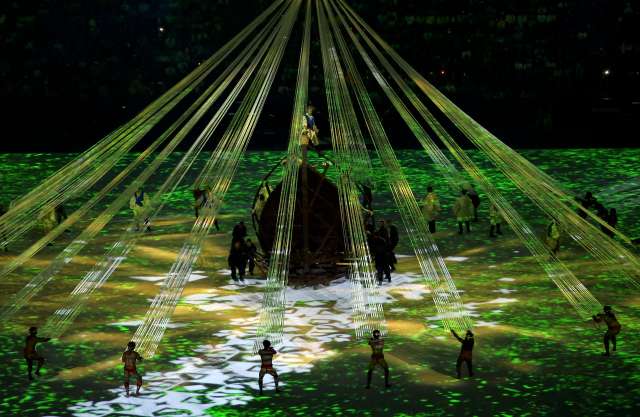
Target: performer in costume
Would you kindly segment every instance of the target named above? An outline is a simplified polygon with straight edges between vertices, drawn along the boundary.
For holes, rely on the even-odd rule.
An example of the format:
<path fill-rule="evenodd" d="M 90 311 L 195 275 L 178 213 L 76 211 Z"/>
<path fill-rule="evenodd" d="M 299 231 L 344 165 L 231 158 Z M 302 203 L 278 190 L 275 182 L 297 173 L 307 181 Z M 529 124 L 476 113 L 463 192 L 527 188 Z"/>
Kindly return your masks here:
<path fill-rule="evenodd" d="M 604 341 L 605 353 L 602 355 L 608 356 L 610 355 L 609 350 L 609 345 L 611 341 L 613 347 L 613 351 L 616 351 L 616 337 L 619 333 L 621 329 L 621 326 L 612 310 L 611 306 L 603 306 L 604 313 L 600 313 L 591 317 L 597 324 L 604 321 L 607 325 L 607 330 L 604 336 Z"/>
<path fill-rule="evenodd" d="M 463 235 L 463 223 L 465 224 L 467 233 L 471 232 L 470 231 L 470 221 L 473 217 L 474 213 L 474 207 L 472 201 L 467 194 L 467 190 L 462 190 L 460 196 L 456 200 L 454 204 L 453 211 L 455 216 L 458 223 L 459 229 L 458 233 Z"/>
<path fill-rule="evenodd" d="M 33 381 L 32 370 L 34 361 L 37 362 L 37 367 L 35 373 L 38 376 L 40 376 L 40 370 L 45 361 L 44 357 L 40 356 L 36 350 L 36 343 L 47 342 L 52 339 L 50 338 L 37 337 L 37 327 L 29 327 L 29 334 L 25 340 L 25 346 L 23 350 L 24 357 L 27 363 L 28 369 L 28 379 Z"/>
<path fill-rule="evenodd" d="M 461 343 L 461 350 L 456 362 L 456 366 L 457 378 L 460 379 L 461 377 L 461 367 L 463 362 L 466 363 L 470 378 L 473 376 L 472 365 L 472 355 L 474 344 L 474 337 L 473 333 L 469 330 L 467 331 L 464 339 L 460 338 L 455 331 L 451 328 L 451 332 L 456 339 Z"/>
<path fill-rule="evenodd" d="M 121 360 L 124 364 L 124 385 L 127 398 L 129 394 L 130 379 L 132 376 L 136 378 L 136 389 L 135 396 L 139 395 L 139 392 L 142 385 L 142 378 L 137 369 L 137 362 L 144 360 L 135 350 L 136 342 L 130 341 L 127 346 L 127 350 L 123 352 Z"/>
<path fill-rule="evenodd" d="M 498 208 L 495 204 L 491 204 L 489 212 L 490 220 L 490 237 L 496 237 L 496 235 L 502 235 L 501 228 L 501 222 L 502 218 Z"/>
<path fill-rule="evenodd" d="M 372 337 L 368 343 L 372 350 L 371 358 L 367 375 L 367 382 L 366 389 L 370 389 L 373 371 L 376 366 L 379 366 L 383 368 L 385 377 L 385 387 L 388 388 L 392 385 L 389 382 L 389 368 L 384 357 L 383 348 L 384 350 L 384 341 L 381 337 L 380 331 L 376 329 L 372 333 Z"/>
<path fill-rule="evenodd" d="M 428 186 L 427 190 L 427 194 L 424 200 L 422 210 L 425 217 L 428 223 L 430 233 L 436 233 L 436 220 L 441 210 L 441 207 L 439 199 L 437 195 L 433 190 L 433 186 Z"/>
<path fill-rule="evenodd" d="M 259 386 L 260 394 L 264 393 L 263 392 L 263 381 L 265 374 L 271 375 L 274 379 L 276 390 L 276 392 L 279 392 L 278 383 L 279 385 L 279 378 L 277 373 L 273 366 L 272 362 L 273 358 L 277 353 L 271 345 L 270 341 L 264 339 L 263 344 L 264 348 L 259 350 L 258 353 L 261 358 L 261 367 L 259 373 Z"/>
<path fill-rule="evenodd" d="M 316 125 L 315 118 L 313 115 L 315 108 L 312 104 L 308 104 L 307 109 L 303 117 L 303 126 L 302 130 L 300 143 L 302 152 L 303 159 L 306 163 L 307 157 L 307 150 L 310 145 L 316 147 L 319 143 L 318 136 L 319 130 Z"/>
<path fill-rule="evenodd" d="M 549 225 L 547 226 L 546 237 L 547 244 L 552 255 L 557 257 L 560 247 L 560 231 L 556 219 L 553 219 Z"/>
<path fill-rule="evenodd" d="M 133 212 L 136 224 L 136 231 L 140 230 L 140 225 L 142 217 L 145 213 L 145 209 L 149 204 L 149 200 L 148 196 L 144 191 L 141 186 L 134 194 L 131 198 L 129 204 L 130 208 Z M 151 230 L 148 217 L 145 217 L 143 222 L 145 227 L 146 232 Z"/>

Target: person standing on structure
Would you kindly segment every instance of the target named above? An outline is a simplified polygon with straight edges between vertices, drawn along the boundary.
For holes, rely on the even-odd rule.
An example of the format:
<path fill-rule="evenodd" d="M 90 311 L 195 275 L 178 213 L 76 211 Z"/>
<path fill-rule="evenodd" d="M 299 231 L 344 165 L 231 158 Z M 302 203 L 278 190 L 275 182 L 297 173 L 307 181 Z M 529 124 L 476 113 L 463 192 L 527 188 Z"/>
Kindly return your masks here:
<path fill-rule="evenodd" d="M 427 186 L 427 194 L 423 202 L 422 210 L 426 220 L 427 220 L 430 234 L 436 233 L 436 220 L 441 210 L 441 207 L 439 199 L 437 195 L 433 190 L 433 186 Z"/>
<path fill-rule="evenodd" d="M 146 232 L 151 230 L 149 221 L 149 217 L 145 215 L 146 209 L 150 203 L 149 197 L 144 191 L 142 187 L 139 187 L 138 189 L 131 198 L 129 204 L 130 208 L 133 212 L 134 217 L 136 225 L 136 231 L 139 231 L 142 222 Z"/>
<path fill-rule="evenodd" d="M 127 350 L 123 352 L 121 360 L 124 365 L 124 385 L 127 398 L 130 394 L 129 386 L 130 388 L 130 377 L 136 377 L 136 390 L 135 395 L 138 396 L 142 383 L 142 378 L 137 369 L 137 363 L 143 360 L 142 356 L 137 352 L 135 350 L 136 342 L 130 341 L 127 345 Z"/>
<path fill-rule="evenodd" d="M 313 114 L 315 107 L 310 102 L 307 106 L 306 112 L 303 117 L 303 125 L 300 143 L 302 152 L 303 160 L 306 164 L 308 147 L 311 146 L 317 146 L 319 143 L 318 136 L 319 130 L 316 125 L 315 118 Z"/>
<path fill-rule="evenodd" d="M 456 200 L 454 204 L 453 211 L 455 216 L 458 223 L 459 229 L 458 234 L 463 234 L 463 222 L 466 228 L 466 232 L 469 233 L 470 231 L 470 221 L 473 217 L 474 209 L 473 204 L 471 200 L 467 194 L 467 190 L 462 190 L 460 196 Z"/>
<path fill-rule="evenodd" d="M 37 342 L 38 343 L 51 341 L 51 338 L 39 337 L 37 335 L 37 327 L 29 327 L 29 334 L 25 340 L 25 346 L 23 350 L 24 357 L 27 363 L 28 371 L 28 378 L 30 381 L 33 380 L 32 370 L 34 361 L 37 363 L 35 374 L 40 377 L 40 370 L 45 361 L 45 358 L 39 355 L 36 349 Z"/>
<path fill-rule="evenodd" d="M 377 329 L 372 332 L 372 338 L 370 338 L 368 343 L 371 348 L 372 352 L 367 375 L 367 382 L 366 389 L 370 389 L 373 371 L 378 366 L 382 367 L 384 371 L 385 383 L 386 388 L 392 387 L 389 381 L 389 368 L 384 356 L 384 341 L 381 337 L 381 332 Z"/>
<path fill-rule="evenodd" d="M 607 326 L 607 330 L 604 336 L 604 345 L 605 351 L 604 356 L 610 356 L 609 348 L 610 341 L 613 346 L 613 351 L 616 351 L 616 337 L 619 333 L 621 329 L 621 326 L 612 310 L 611 306 L 604 306 L 603 311 L 605 313 L 600 313 L 591 317 L 596 323 L 605 322 Z"/>

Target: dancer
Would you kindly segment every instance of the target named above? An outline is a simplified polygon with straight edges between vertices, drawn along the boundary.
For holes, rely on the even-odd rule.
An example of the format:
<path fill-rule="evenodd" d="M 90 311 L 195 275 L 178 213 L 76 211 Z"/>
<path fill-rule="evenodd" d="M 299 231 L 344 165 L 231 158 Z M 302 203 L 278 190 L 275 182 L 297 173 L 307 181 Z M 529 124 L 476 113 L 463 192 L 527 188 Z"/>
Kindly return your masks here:
<path fill-rule="evenodd" d="M 194 189 L 193 193 L 195 201 L 194 205 L 195 211 L 195 215 L 196 219 L 199 218 L 200 211 L 205 208 L 208 202 L 211 201 L 211 190 L 209 186 L 203 190 L 198 189 Z M 213 224 L 216 229 L 216 231 L 220 231 L 219 222 L 216 216 L 214 219 L 214 224 Z"/>
<path fill-rule="evenodd" d="M 370 389 L 373 371 L 376 366 L 382 367 L 384 371 L 385 381 L 385 387 L 387 388 L 391 387 L 389 380 L 389 368 L 384 357 L 383 348 L 384 350 L 384 341 L 381 337 L 380 331 L 376 329 L 372 333 L 373 338 L 370 338 L 368 343 L 372 350 L 371 358 L 367 375 L 367 382 L 366 389 Z"/>
<path fill-rule="evenodd" d="M 607 330 L 604 336 L 604 345 L 605 351 L 604 356 L 609 356 L 609 345 L 611 340 L 613 347 L 612 351 L 616 351 L 616 337 L 619 333 L 621 329 L 621 326 L 612 310 L 611 306 L 606 305 L 603 309 L 604 313 L 600 313 L 591 317 L 596 323 L 605 322 L 607 326 Z"/>
<path fill-rule="evenodd" d="M 139 187 L 138 189 L 131 198 L 129 204 L 130 208 L 133 212 L 136 225 L 136 231 L 140 231 L 140 225 L 142 219 L 143 221 L 146 232 L 151 230 L 148 217 L 142 218 L 145 213 L 145 209 L 149 204 L 149 200 L 148 196 L 144 191 L 142 187 Z"/>
<path fill-rule="evenodd" d="M 247 239 L 245 244 L 245 248 L 248 262 L 248 271 L 250 276 L 254 275 L 255 264 L 255 260 L 257 255 L 257 249 L 256 247 L 251 240 L 252 239 Z"/>
<path fill-rule="evenodd" d="M 303 161 L 306 163 L 307 159 L 307 152 L 309 146 L 317 146 L 319 143 L 318 136 L 319 130 L 316 125 L 315 118 L 313 115 L 315 108 L 310 102 L 307 106 L 306 112 L 303 117 L 303 127 L 301 136 L 300 141 Z"/>
<path fill-rule="evenodd" d="M 232 233 L 232 242 L 241 241 L 245 242 L 244 241 L 244 240 L 247 235 L 247 229 L 243 221 L 240 221 L 239 223 L 234 226 Z"/>
<path fill-rule="evenodd" d="M 240 239 L 233 242 L 228 258 L 228 264 L 231 270 L 231 276 L 233 281 L 237 282 L 239 277 L 240 282 L 244 282 L 244 278 L 246 265 L 247 261 L 247 253 L 245 245 L 244 240 Z"/>
<path fill-rule="evenodd" d="M 123 352 L 121 360 L 124 364 L 124 385 L 127 398 L 130 394 L 129 388 L 130 384 L 130 377 L 136 377 L 136 390 L 135 395 L 138 396 L 142 383 L 142 378 L 137 369 L 137 362 L 144 360 L 135 350 L 136 342 L 130 341 L 127 345 L 127 350 Z"/>
<path fill-rule="evenodd" d="M 502 235 L 501 228 L 501 222 L 502 218 L 498 208 L 495 204 L 491 204 L 489 212 L 490 220 L 490 232 L 489 237 L 496 237 L 496 235 Z"/>
<path fill-rule="evenodd" d="M 456 200 L 454 204 L 453 211 L 455 216 L 458 223 L 459 229 L 458 234 L 463 234 L 463 223 L 465 224 L 467 233 L 471 232 L 470 231 L 470 221 L 473 217 L 474 211 L 474 207 L 472 202 L 468 195 L 466 190 L 462 190 L 460 196 Z"/>
<path fill-rule="evenodd" d="M 470 377 L 473 377 L 472 364 L 472 353 L 474 345 L 474 337 L 473 333 L 468 329 L 464 339 L 458 336 L 456 332 L 451 328 L 451 332 L 456 339 L 461 343 L 461 350 L 456 362 L 456 366 L 457 378 L 460 379 L 461 377 L 461 367 L 463 362 L 465 362 L 467 366 L 468 372 Z"/>
<path fill-rule="evenodd" d="M 279 378 L 277 373 L 273 366 L 272 362 L 273 358 L 277 353 L 271 345 L 270 340 L 264 340 L 263 343 L 264 348 L 259 350 L 258 353 L 261 358 L 261 367 L 259 373 L 259 388 L 261 396 L 263 392 L 263 379 L 266 373 L 270 375 L 274 378 L 276 392 L 279 392 L 278 383 L 279 385 Z"/>
<path fill-rule="evenodd" d="M 557 256 L 560 248 L 560 232 L 557 221 L 554 217 L 548 227 L 547 225 L 546 238 L 547 244 L 550 251 L 553 256 Z"/>
<path fill-rule="evenodd" d="M 399 242 L 399 235 L 397 227 L 393 223 L 391 219 L 387 220 L 389 239 L 388 243 L 389 251 L 389 255 L 390 267 L 391 271 L 395 271 L 395 264 L 397 264 L 397 259 L 395 253 L 395 249 Z"/>
<path fill-rule="evenodd" d="M 373 211 L 372 200 L 373 202 L 372 184 L 369 181 L 359 184 L 361 194 L 360 199 L 361 204 L 365 209 L 369 211 Z"/>
<path fill-rule="evenodd" d="M 389 283 L 391 282 L 391 275 L 389 249 L 388 241 L 378 232 L 371 234 L 371 250 L 373 254 L 376 271 L 377 280 L 379 285 L 382 285 L 383 277 L 386 278 Z"/>
<path fill-rule="evenodd" d="M 40 370 L 45 361 L 45 358 L 39 355 L 36 349 L 37 342 L 38 343 L 51 341 L 51 338 L 41 337 L 37 337 L 37 327 L 29 327 L 29 334 L 25 340 L 25 346 L 23 350 L 24 357 L 27 363 L 28 369 L 28 378 L 30 381 L 33 380 L 32 371 L 34 361 L 38 363 L 36 368 L 35 375 L 40 376 Z"/>
<path fill-rule="evenodd" d="M 433 186 L 427 186 L 427 194 L 424 200 L 422 210 L 425 217 L 428 223 L 429 231 L 432 234 L 436 232 L 436 220 L 441 210 L 441 207 L 439 199 L 437 195 L 433 190 Z"/>
<path fill-rule="evenodd" d="M 478 221 L 478 209 L 480 204 L 480 200 L 479 196 L 477 192 L 473 187 L 472 185 L 468 184 L 467 183 L 465 188 L 473 206 L 473 221 L 476 222 Z"/>

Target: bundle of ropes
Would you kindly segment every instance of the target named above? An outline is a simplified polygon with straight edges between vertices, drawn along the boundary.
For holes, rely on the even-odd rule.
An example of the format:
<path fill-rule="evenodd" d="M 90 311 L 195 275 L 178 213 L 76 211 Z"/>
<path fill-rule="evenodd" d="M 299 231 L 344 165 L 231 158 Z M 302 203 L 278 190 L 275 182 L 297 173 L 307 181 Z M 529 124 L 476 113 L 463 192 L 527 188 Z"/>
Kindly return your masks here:
<path fill-rule="evenodd" d="M 383 311 L 379 301 L 372 262 L 366 234 L 362 207 L 359 202 L 358 182 L 362 182 L 371 175 L 371 165 L 365 142 L 357 125 L 355 113 L 349 94 L 339 58 L 336 53 L 335 46 L 325 18 L 321 2 L 316 2 L 320 40 L 332 143 L 338 170 L 338 181 L 339 201 L 346 255 L 349 261 L 348 278 L 351 284 L 353 317 L 357 337 L 369 336 L 374 329 L 378 329 L 384 334 L 386 330 Z"/>

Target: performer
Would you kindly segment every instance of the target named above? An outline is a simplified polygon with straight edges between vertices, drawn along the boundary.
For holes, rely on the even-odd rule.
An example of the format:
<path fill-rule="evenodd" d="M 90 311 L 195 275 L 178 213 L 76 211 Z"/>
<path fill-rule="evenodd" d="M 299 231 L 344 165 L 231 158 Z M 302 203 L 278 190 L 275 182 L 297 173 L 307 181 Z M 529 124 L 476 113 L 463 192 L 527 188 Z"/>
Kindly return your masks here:
<path fill-rule="evenodd" d="M 50 231 L 54 229 L 58 223 L 57 222 L 56 214 L 55 209 L 51 209 L 45 206 L 41 210 L 39 215 L 39 219 L 41 223 L 41 227 L 44 235 L 47 235 Z M 48 243 L 51 245 L 51 242 Z"/>
<path fill-rule="evenodd" d="M 609 225 L 611 228 L 615 229 L 617 225 L 618 220 L 617 217 L 617 211 L 615 208 L 611 208 L 609 211 L 606 221 Z M 605 232 L 609 237 L 614 237 L 614 232 L 608 229 L 607 228 Z"/>
<path fill-rule="evenodd" d="M 244 240 L 247 235 L 247 229 L 243 221 L 240 221 L 239 223 L 234 226 L 232 233 L 232 243 L 238 241 L 243 241 L 244 243 Z"/>
<path fill-rule="evenodd" d="M 360 201 L 363 208 L 368 211 L 373 212 L 372 202 L 373 198 L 372 188 L 372 184 L 369 182 L 359 184 L 359 186 L 361 193 Z"/>
<path fill-rule="evenodd" d="M 135 350 L 136 342 L 130 341 L 127 345 L 127 350 L 123 352 L 121 360 L 124 364 L 124 385 L 126 392 L 126 396 L 129 397 L 129 393 L 130 377 L 136 377 L 136 390 L 135 395 L 138 396 L 142 383 L 142 378 L 137 369 L 137 362 L 144 360 Z"/>
<path fill-rule="evenodd" d="M 40 377 L 40 370 L 45 361 L 44 357 L 40 356 L 36 350 L 37 343 L 46 342 L 50 341 L 52 339 L 50 338 L 37 337 L 37 327 L 29 327 L 29 334 L 25 340 L 25 346 L 23 350 L 24 357 L 27 363 L 28 369 L 28 378 L 30 381 L 33 380 L 32 371 L 34 360 L 37 364 L 35 374 Z"/>
<path fill-rule="evenodd" d="M 453 211 L 458 223 L 459 229 L 458 234 L 463 234 L 463 223 L 465 224 L 467 233 L 471 232 L 470 231 L 470 221 L 473 217 L 474 213 L 474 207 L 472 202 L 468 195 L 466 190 L 462 190 L 460 196 L 456 200 L 454 204 Z"/>
<path fill-rule="evenodd" d="M 267 374 L 271 375 L 274 379 L 276 390 L 276 392 L 279 392 L 278 383 L 279 385 L 279 378 L 277 373 L 273 366 L 272 362 L 273 358 L 277 353 L 271 345 L 270 341 L 264 339 L 263 344 L 264 348 L 259 350 L 258 353 L 261 358 L 261 367 L 259 373 L 259 386 L 261 396 L 263 391 L 263 379 L 266 373 Z"/>
<path fill-rule="evenodd" d="M 476 222 L 478 221 L 478 208 L 480 204 L 480 200 L 479 196 L 477 192 L 471 184 L 466 184 L 465 188 L 468 196 L 472 202 L 473 208 L 473 221 Z"/>
<path fill-rule="evenodd" d="M 247 239 L 245 245 L 246 253 L 248 261 L 248 271 L 250 276 L 254 275 L 255 264 L 255 260 L 257 253 L 257 249 L 256 247 L 251 240 L 252 239 Z"/>
<path fill-rule="evenodd" d="M 604 356 L 609 356 L 609 344 L 611 340 L 613 347 L 613 351 L 616 351 L 616 337 L 619 333 L 621 329 L 621 326 L 612 310 L 611 306 L 606 305 L 603 309 L 604 313 L 600 313 L 591 317 L 597 324 L 604 321 L 607 325 L 607 330 L 604 336 L 604 345 L 605 351 Z"/>
<path fill-rule="evenodd" d="M 307 150 L 310 145 L 316 147 L 319 143 L 318 136 L 319 130 L 316 125 L 315 118 L 313 115 L 315 108 L 312 104 L 308 103 L 306 111 L 303 117 L 303 125 L 301 137 L 300 141 L 302 153 L 303 160 L 306 164 L 307 156 Z"/>
<path fill-rule="evenodd" d="M 441 207 L 439 199 L 437 195 L 433 190 L 433 186 L 427 186 L 427 194 L 423 202 L 423 206 L 422 210 L 425 217 L 428 223 L 429 230 L 432 234 L 436 232 L 436 220 L 441 210 Z"/>
<path fill-rule="evenodd" d="M 129 204 L 130 208 L 133 212 L 136 225 L 136 231 L 140 230 L 141 217 L 145 213 L 145 209 L 149 204 L 149 200 L 148 196 L 144 191 L 141 186 L 134 194 L 131 198 Z M 145 231 L 149 231 L 151 230 L 148 217 L 144 217 L 144 223 Z"/>
<path fill-rule="evenodd" d="M 455 331 L 451 328 L 451 332 L 456 339 L 461 343 L 461 350 L 456 362 L 456 366 L 457 378 L 460 379 L 461 377 L 461 368 L 463 361 L 467 365 L 469 376 L 473 378 L 472 363 L 472 353 L 474 345 L 474 337 L 473 333 L 469 330 L 467 331 L 464 339 L 460 338 Z"/>
<path fill-rule="evenodd" d="M 372 350 L 371 358 L 367 375 L 367 382 L 366 389 L 370 389 L 373 371 L 376 366 L 379 366 L 383 368 L 385 377 L 385 387 L 387 388 L 391 387 L 389 380 L 389 368 L 384 357 L 383 348 L 384 350 L 384 341 L 381 337 L 380 331 L 376 329 L 372 333 L 373 338 L 370 338 L 368 343 Z"/>
<path fill-rule="evenodd" d="M 391 280 L 391 276 L 389 248 L 388 242 L 379 231 L 372 234 L 371 237 L 370 249 L 373 254 L 376 271 L 377 280 L 379 285 L 382 285 L 384 276 L 390 284 Z"/>
<path fill-rule="evenodd" d="M 194 205 L 195 211 L 195 215 L 196 219 L 199 218 L 200 211 L 205 208 L 206 204 L 211 200 L 211 190 L 209 186 L 203 190 L 198 189 L 194 189 L 193 193 L 195 201 Z M 213 224 L 216 229 L 216 231 L 220 231 L 219 222 L 216 216 L 214 219 L 214 224 Z"/>
<path fill-rule="evenodd" d="M 555 217 L 547 227 L 546 238 L 547 244 L 552 255 L 557 257 L 560 247 L 560 231 Z"/>
<path fill-rule="evenodd" d="M 228 258 L 228 264 L 231 270 L 231 276 L 234 282 L 239 280 L 244 282 L 244 278 L 246 265 L 247 261 L 247 254 L 245 245 L 244 240 L 240 239 L 233 242 Z"/>
<path fill-rule="evenodd" d="M 496 237 L 496 235 L 502 235 L 501 228 L 501 222 L 502 218 L 498 208 L 495 204 L 491 204 L 489 212 L 490 220 L 490 237 Z"/>
<path fill-rule="evenodd" d="M 397 259 L 395 253 L 395 249 L 399 242 L 399 235 L 397 227 L 393 223 L 393 222 L 390 218 L 387 222 L 389 237 L 389 254 L 390 268 L 392 272 L 395 271 L 395 264 L 397 264 Z"/>

